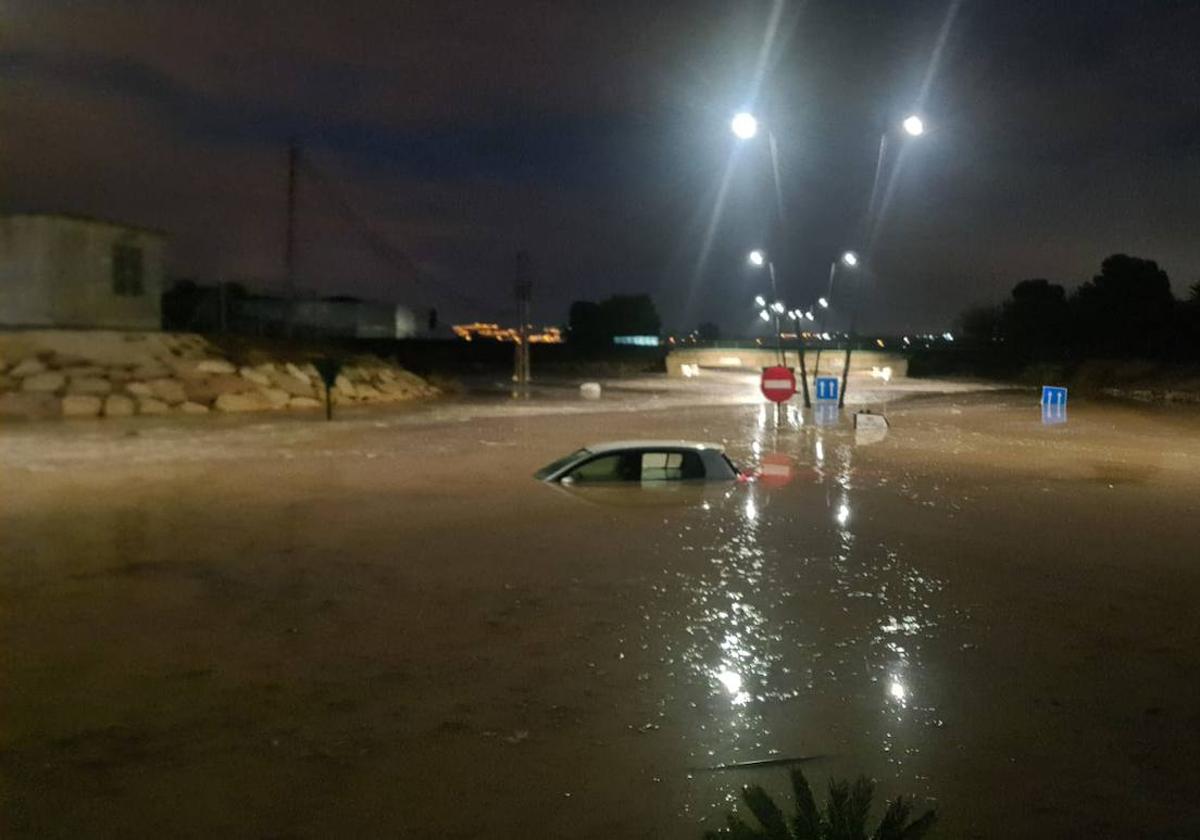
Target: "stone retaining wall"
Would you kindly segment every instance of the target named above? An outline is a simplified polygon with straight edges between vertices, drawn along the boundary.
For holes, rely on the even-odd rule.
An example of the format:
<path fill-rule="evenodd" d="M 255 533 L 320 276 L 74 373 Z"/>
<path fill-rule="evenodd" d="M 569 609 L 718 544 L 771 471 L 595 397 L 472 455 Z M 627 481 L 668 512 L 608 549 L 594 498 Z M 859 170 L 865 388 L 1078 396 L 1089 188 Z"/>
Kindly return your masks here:
<path fill-rule="evenodd" d="M 319 409 L 324 405 L 325 388 L 315 367 L 309 362 L 277 360 L 239 366 L 202 337 L 194 334 L 102 331 L 86 332 L 39 330 L 0 333 L 0 419 L 40 419 L 62 417 L 122 417 L 150 415 Z M 335 403 L 389 403 L 436 395 L 438 390 L 408 371 L 369 355 L 347 361 L 331 392 Z"/>

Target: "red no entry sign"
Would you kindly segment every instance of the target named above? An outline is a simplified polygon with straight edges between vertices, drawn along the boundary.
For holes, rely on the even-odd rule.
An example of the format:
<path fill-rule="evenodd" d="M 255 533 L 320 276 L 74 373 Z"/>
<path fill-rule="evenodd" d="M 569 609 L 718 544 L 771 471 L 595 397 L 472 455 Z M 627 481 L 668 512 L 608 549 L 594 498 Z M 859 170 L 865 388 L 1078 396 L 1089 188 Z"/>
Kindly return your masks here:
<path fill-rule="evenodd" d="M 783 366 L 774 366 L 763 369 L 761 384 L 761 391 L 767 399 L 777 403 L 785 402 L 796 393 L 796 381 L 792 370 Z"/>

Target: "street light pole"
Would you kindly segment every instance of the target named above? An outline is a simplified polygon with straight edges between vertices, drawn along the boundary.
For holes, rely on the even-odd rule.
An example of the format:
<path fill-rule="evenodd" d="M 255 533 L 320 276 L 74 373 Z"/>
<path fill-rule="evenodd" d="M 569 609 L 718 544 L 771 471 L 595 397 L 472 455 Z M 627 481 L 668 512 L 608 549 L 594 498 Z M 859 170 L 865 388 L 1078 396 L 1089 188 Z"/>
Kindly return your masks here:
<path fill-rule="evenodd" d="M 878 215 L 881 208 L 878 207 L 880 183 L 887 150 L 889 131 L 885 130 L 881 135 L 871 194 L 868 207 L 867 228 L 873 228 L 878 222 Z M 861 289 L 856 289 L 851 309 L 850 326 L 847 339 L 841 386 L 839 393 L 839 408 L 844 407 L 845 394 L 857 321 Z M 904 132 L 911 137 L 919 137 L 925 133 L 925 126 L 923 120 L 914 114 L 904 119 L 901 125 Z M 874 231 L 869 229 L 865 238 L 870 245 L 874 243 Z"/>

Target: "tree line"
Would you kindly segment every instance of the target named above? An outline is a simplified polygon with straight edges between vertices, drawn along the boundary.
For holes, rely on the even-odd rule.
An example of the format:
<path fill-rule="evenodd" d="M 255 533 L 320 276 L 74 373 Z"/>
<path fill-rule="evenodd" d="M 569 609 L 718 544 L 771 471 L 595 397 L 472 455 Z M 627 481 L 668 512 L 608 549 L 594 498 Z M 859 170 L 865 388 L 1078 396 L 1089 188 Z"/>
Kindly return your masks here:
<path fill-rule="evenodd" d="M 998 306 L 980 306 L 969 310 L 960 317 L 959 334 L 977 349 L 984 346 L 1014 364 L 1088 358 L 1140 358 L 1167 361 L 1200 359 L 1200 281 L 1191 287 L 1189 296 L 1180 301 L 1173 295 L 1167 273 L 1153 260 L 1116 253 L 1102 261 L 1099 273 L 1069 294 L 1064 286 L 1042 278 L 1024 280 L 1014 287 L 1008 299 Z"/>

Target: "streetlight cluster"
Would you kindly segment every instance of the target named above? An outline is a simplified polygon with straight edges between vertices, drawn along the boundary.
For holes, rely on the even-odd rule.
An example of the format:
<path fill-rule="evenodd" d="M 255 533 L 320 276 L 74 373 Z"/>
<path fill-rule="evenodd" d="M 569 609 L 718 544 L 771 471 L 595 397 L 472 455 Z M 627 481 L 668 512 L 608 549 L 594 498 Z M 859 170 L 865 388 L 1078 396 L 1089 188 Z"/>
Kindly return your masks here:
<path fill-rule="evenodd" d="M 762 295 L 755 296 L 754 302 L 759 309 L 759 318 L 768 324 L 774 319 L 777 351 L 782 365 L 784 358 L 780 320 L 779 316 L 785 313 L 792 321 L 815 321 L 813 308 L 788 310 L 779 298 L 774 264 L 762 250 L 756 249 L 748 254 L 748 262 L 756 268 L 766 266 L 769 272 L 773 302 L 769 305 Z M 831 264 L 828 293 L 818 298 L 816 304 L 820 310 L 829 310 L 833 296 L 834 284 L 839 264 L 846 269 L 855 270 L 860 266 L 860 256 L 853 251 L 847 250 Z M 760 132 L 760 121 L 751 113 L 743 111 L 734 115 L 730 124 L 731 131 L 741 141 L 753 140 Z M 783 225 L 783 204 L 776 147 L 776 139 L 768 124 L 766 128 L 781 226 Z M 925 123 L 919 115 L 912 114 L 901 120 L 900 127 L 908 137 L 921 137 L 926 131 Z M 876 164 L 871 200 L 873 207 L 885 156 L 889 131 L 885 130 L 881 136 L 879 154 Z M 838 390 L 839 408 L 843 403 L 850 362 L 851 338 L 847 333 L 846 355 L 842 375 L 842 387 Z M 805 406 L 809 405 L 803 341 L 801 342 L 800 367 L 804 389 Z M 822 340 L 827 341 L 831 338 L 827 331 L 815 334 Z M 818 347 L 815 377 L 820 365 L 820 347 Z M 855 316 L 852 312 L 850 332 L 854 331 Z M 952 337 L 945 335 L 944 340 L 953 341 Z"/>

